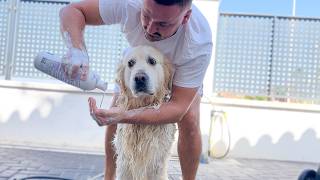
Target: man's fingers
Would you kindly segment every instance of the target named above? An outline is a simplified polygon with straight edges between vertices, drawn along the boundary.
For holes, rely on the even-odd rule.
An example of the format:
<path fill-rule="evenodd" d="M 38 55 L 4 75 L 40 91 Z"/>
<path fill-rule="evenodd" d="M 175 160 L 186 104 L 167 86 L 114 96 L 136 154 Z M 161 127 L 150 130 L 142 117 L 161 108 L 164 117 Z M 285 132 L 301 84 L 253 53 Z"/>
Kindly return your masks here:
<path fill-rule="evenodd" d="M 79 72 L 80 67 L 77 65 L 73 65 L 71 69 L 71 78 L 74 79 L 76 78 Z"/>
<path fill-rule="evenodd" d="M 89 104 L 90 114 L 92 118 L 96 121 L 99 126 L 106 125 L 108 125 L 109 124 L 107 120 L 105 120 L 105 113 L 103 109 L 98 109 L 96 106 L 96 102 L 94 98 L 90 97 L 89 98 L 88 100 Z"/>
<path fill-rule="evenodd" d="M 88 100 L 89 109 L 90 115 L 92 111 L 91 102 L 91 97 L 89 97 Z"/>
<path fill-rule="evenodd" d="M 98 109 L 96 108 L 94 112 L 96 116 L 102 119 L 106 117 L 108 114 L 106 111 L 107 110 L 102 109 Z"/>
<path fill-rule="evenodd" d="M 96 108 L 97 110 L 96 103 L 95 99 L 92 99 L 91 103 L 92 111 L 90 112 L 95 113 L 96 113 Z"/>
<path fill-rule="evenodd" d="M 89 98 L 88 100 L 89 104 L 90 114 L 93 114 L 95 112 L 96 108 L 96 102 L 94 98 L 90 97 Z"/>
<path fill-rule="evenodd" d="M 81 80 L 85 81 L 87 78 L 87 74 L 82 73 L 80 77 Z"/>
<path fill-rule="evenodd" d="M 99 126 L 108 125 L 114 124 L 120 121 L 120 117 L 118 116 L 114 116 L 115 113 L 112 111 L 97 108 L 96 104 L 96 100 L 94 98 L 90 97 L 88 99 L 90 114 L 92 118 L 96 121 Z"/>
<path fill-rule="evenodd" d="M 113 124 L 113 123 L 112 119 L 114 118 L 106 118 L 105 116 L 105 112 L 103 110 L 99 109 L 98 109 L 91 115 L 93 119 L 97 122 L 99 126 L 101 126 Z"/>
<path fill-rule="evenodd" d="M 101 120 L 102 118 L 97 114 L 98 110 L 96 106 L 96 102 L 94 98 L 90 97 L 88 99 L 90 114 L 91 116 L 96 122 L 99 126 L 102 126 L 103 124 Z"/>
<path fill-rule="evenodd" d="M 87 65 L 83 65 L 82 67 L 81 65 L 81 69 L 80 78 L 82 80 L 86 80 L 87 78 L 88 73 L 89 71 L 89 67 Z"/>
<path fill-rule="evenodd" d="M 91 116 L 96 122 L 99 126 L 102 126 L 103 124 L 100 119 L 96 117 L 94 113 L 92 114 L 91 115 Z"/>
<path fill-rule="evenodd" d="M 68 69 L 69 66 L 68 65 L 63 63 L 62 66 L 65 76 L 65 77 L 69 77 L 69 67 Z"/>

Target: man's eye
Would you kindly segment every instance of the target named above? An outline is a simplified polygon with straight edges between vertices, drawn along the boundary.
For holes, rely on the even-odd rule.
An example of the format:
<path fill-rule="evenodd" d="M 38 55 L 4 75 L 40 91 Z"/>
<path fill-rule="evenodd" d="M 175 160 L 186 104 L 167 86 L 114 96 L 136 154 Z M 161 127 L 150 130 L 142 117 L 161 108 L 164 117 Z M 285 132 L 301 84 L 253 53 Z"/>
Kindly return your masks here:
<path fill-rule="evenodd" d="M 151 57 L 148 57 L 148 63 L 151 65 L 156 65 L 156 63 L 157 63 L 155 59 Z"/>
<path fill-rule="evenodd" d="M 129 68 L 133 67 L 136 62 L 134 59 L 132 59 L 128 61 L 128 66 Z"/>
<path fill-rule="evenodd" d="M 160 27 L 168 27 L 170 25 L 166 24 L 159 24 Z"/>
<path fill-rule="evenodd" d="M 149 17 L 144 13 L 142 13 L 143 18 L 145 19 L 149 19 Z"/>

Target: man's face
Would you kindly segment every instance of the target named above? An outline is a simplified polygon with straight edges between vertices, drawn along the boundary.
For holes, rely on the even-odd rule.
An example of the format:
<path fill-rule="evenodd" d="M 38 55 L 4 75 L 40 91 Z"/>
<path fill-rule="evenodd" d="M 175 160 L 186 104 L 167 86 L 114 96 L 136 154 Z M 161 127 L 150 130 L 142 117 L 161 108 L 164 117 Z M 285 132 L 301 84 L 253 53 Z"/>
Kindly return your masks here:
<path fill-rule="evenodd" d="M 191 14 L 191 11 L 188 6 L 183 8 L 177 5 L 166 6 L 158 4 L 153 0 L 144 0 L 143 6 L 141 12 L 141 22 L 143 27 L 145 31 L 145 37 L 150 41 L 159 41 L 167 38 L 171 36 L 176 32 L 180 25 L 185 24 L 188 20 Z"/>

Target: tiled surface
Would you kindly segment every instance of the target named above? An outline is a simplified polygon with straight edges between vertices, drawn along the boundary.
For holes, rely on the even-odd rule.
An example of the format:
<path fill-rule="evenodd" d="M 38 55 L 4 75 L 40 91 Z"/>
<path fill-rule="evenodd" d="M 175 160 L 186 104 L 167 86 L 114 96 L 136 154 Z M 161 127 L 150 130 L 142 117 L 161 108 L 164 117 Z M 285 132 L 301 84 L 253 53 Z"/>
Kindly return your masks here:
<path fill-rule="evenodd" d="M 10 180 L 19 179 L 30 176 L 41 176 L 39 175 L 62 177 L 77 180 L 87 180 L 103 172 L 104 162 L 104 157 L 101 155 L 95 155 L 71 153 L 56 152 L 10 148 L 0 147 L 0 180 Z M 318 164 L 306 163 L 301 163 L 274 161 L 262 160 L 240 159 L 232 159 L 216 160 L 210 159 L 209 164 L 200 164 L 198 172 L 197 179 L 202 180 L 296 180 L 301 171 L 307 168 L 316 169 Z M 177 180 L 181 179 L 181 172 L 178 159 L 175 157 L 170 160 L 168 172 L 170 180 Z"/>

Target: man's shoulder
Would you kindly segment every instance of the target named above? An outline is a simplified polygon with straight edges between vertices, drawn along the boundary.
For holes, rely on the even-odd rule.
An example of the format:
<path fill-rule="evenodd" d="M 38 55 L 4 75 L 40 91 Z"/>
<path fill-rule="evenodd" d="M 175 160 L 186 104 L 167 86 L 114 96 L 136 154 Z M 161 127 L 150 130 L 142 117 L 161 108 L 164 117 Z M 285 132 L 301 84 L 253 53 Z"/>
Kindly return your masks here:
<path fill-rule="evenodd" d="M 135 9 L 136 10 L 140 11 L 141 8 L 143 3 L 142 0 L 124 0 L 127 1 L 127 5 Z"/>
<path fill-rule="evenodd" d="M 187 25 L 186 33 L 188 37 L 190 42 L 193 43 L 197 44 L 208 43 L 212 42 L 212 34 L 211 29 L 207 20 L 205 17 L 198 8 L 194 5 L 192 5 L 192 14 L 189 21 Z"/>
<path fill-rule="evenodd" d="M 134 20 L 128 20 L 128 17 L 132 17 L 134 18 L 138 17 L 138 15 L 141 9 L 142 3 L 140 0 L 99 0 L 99 9 L 100 15 L 103 20 L 105 24 L 109 25 L 110 24 L 120 24 L 122 25 L 128 22 L 132 22 Z"/>
<path fill-rule="evenodd" d="M 212 33 L 209 24 L 207 20 L 197 7 L 194 4 L 192 7 L 192 14 L 187 24 L 185 25 L 184 29 L 184 36 L 183 41 L 184 47 L 181 53 L 183 54 L 183 58 L 188 59 L 192 59 L 199 56 L 209 54 L 211 53 L 213 44 L 212 39 Z"/>

